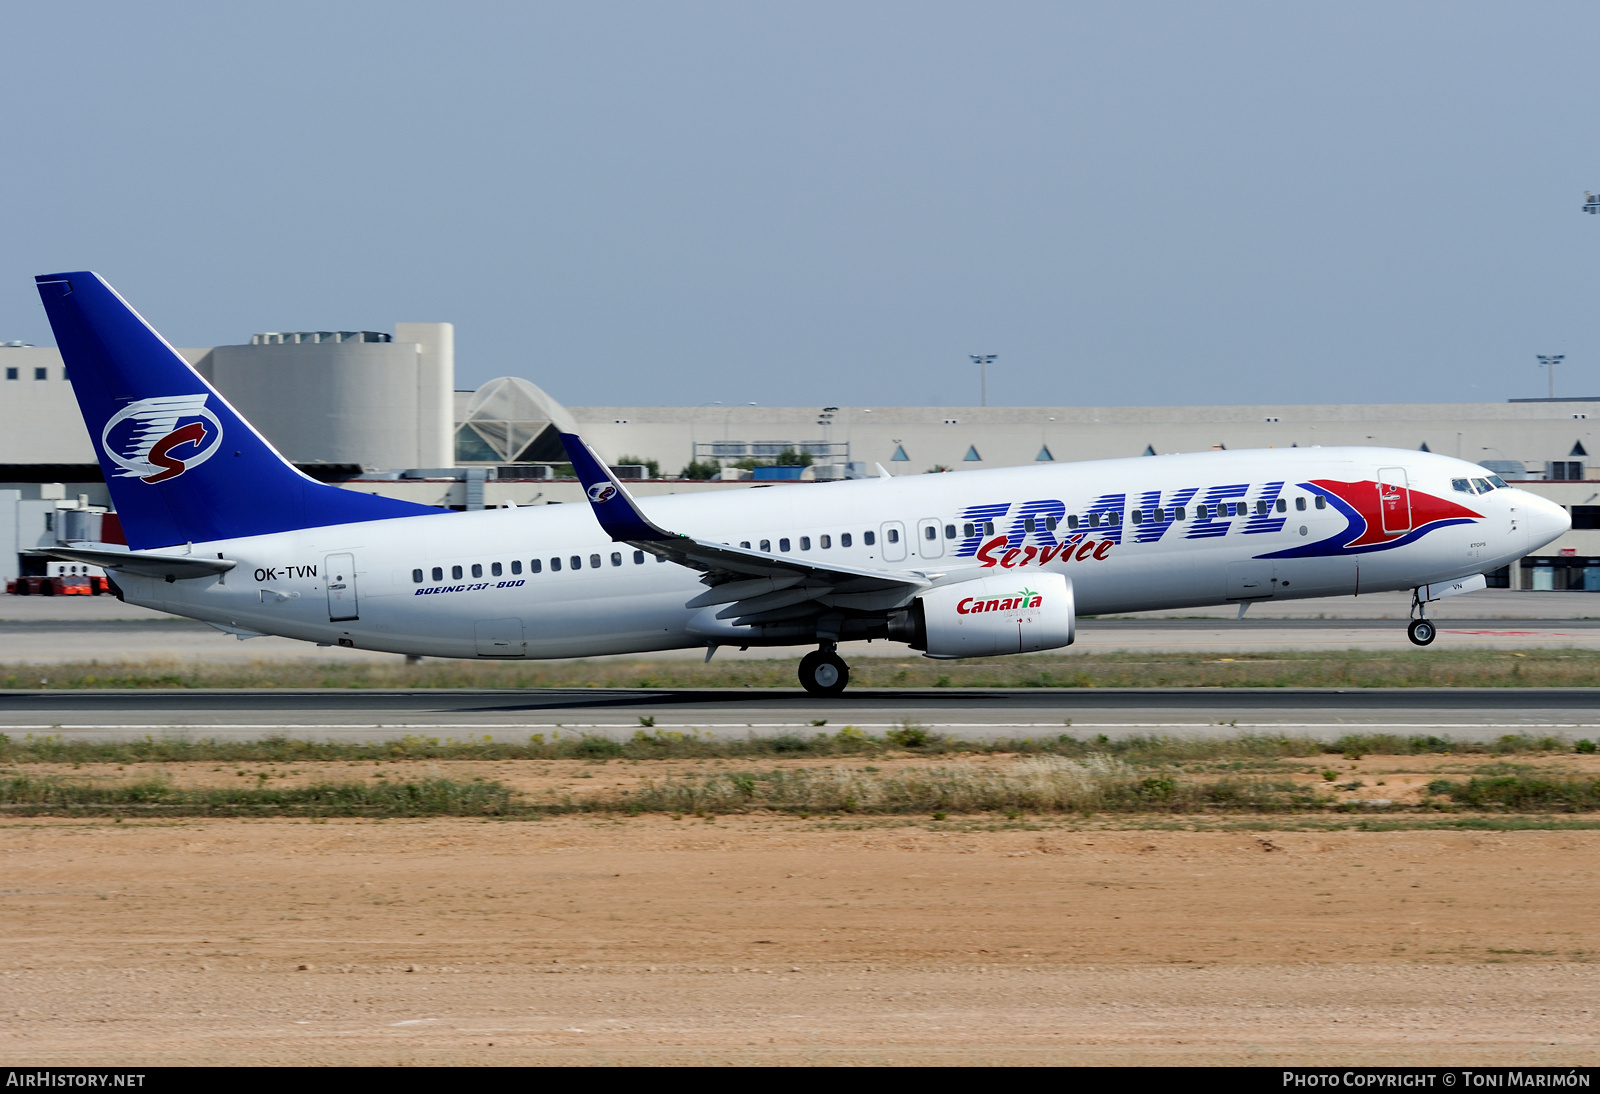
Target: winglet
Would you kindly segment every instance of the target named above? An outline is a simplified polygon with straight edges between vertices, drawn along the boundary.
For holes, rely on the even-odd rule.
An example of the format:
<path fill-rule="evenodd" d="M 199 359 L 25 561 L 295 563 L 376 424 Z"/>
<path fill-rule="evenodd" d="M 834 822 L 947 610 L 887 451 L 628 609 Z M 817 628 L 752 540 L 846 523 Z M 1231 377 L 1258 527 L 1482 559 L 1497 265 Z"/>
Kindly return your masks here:
<path fill-rule="evenodd" d="M 586 443 L 576 434 L 562 432 L 560 436 L 576 474 L 582 485 L 596 517 L 605 532 L 617 541 L 628 542 L 677 539 L 682 538 L 657 526 L 644 515 L 628 492 Z"/>

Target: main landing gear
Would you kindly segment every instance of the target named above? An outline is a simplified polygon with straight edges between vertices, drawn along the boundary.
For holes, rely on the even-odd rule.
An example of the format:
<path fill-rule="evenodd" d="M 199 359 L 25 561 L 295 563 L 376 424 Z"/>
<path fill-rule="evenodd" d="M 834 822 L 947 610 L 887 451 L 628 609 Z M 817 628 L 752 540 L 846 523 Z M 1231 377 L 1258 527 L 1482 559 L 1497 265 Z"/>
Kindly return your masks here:
<path fill-rule="evenodd" d="M 806 655 L 799 664 L 799 679 L 806 691 L 814 695 L 825 696 L 837 696 L 844 691 L 849 681 L 849 670 L 847 664 L 836 654 L 834 643 L 828 642 L 819 649 Z"/>
<path fill-rule="evenodd" d="M 1434 623 L 1425 617 L 1426 603 L 1420 599 L 1420 590 L 1413 590 L 1412 612 L 1413 616 L 1408 626 L 1408 637 L 1412 643 L 1422 647 L 1432 643 L 1436 637 L 1437 633 Z"/>

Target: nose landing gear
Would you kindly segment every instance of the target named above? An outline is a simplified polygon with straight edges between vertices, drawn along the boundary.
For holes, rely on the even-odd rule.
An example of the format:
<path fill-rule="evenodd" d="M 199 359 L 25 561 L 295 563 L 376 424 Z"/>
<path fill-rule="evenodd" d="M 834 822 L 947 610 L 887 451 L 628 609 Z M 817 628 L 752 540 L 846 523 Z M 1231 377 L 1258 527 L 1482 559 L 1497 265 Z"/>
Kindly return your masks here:
<path fill-rule="evenodd" d="M 825 696 L 837 696 L 844 691 L 849 681 L 849 670 L 847 664 L 836 654 L 834 644 L 828 641 L 819 649 L 808 654 L 800 662 L 799 679 L 806 691 L 814 695 Z"/>
<path fill-rule="evenodd" d="M 1420 598 L 1420 590 L 1414 590 L 1413 594 L 1412 611 L 1413 617 L 1408 626 L 1408 637 L 1412 643 L 1421 646 L 1427 646 L 1433 642 L 1437 634 L 1435 625 L 1425 617 L 1426 603 Z"/>

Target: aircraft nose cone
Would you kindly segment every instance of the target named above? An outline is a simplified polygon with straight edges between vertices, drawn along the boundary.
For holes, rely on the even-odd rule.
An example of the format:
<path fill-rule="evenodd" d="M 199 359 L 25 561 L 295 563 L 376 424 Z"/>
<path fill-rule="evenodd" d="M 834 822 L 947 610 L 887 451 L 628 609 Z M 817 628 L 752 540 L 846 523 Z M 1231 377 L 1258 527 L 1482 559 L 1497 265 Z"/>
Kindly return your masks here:
<path fill-rule="evenodd" d="M 1526 514 L 1530 551 L 1535 551 L 1552 542 L 1571 529 L 1571 514 L 1562 506 L 1536 495 L 1526 494 L 1524 508 Z"/>

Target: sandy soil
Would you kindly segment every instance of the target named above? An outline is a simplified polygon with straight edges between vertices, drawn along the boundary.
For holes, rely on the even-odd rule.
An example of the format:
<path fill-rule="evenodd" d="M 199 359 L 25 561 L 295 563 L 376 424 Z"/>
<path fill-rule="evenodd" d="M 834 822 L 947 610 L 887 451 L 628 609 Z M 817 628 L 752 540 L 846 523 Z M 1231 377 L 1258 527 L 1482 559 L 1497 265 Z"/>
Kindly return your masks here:
<path fill-rule="evenodd" d="M 0 827 L 0 1053 L 7 1064 L 696 1062 L 891 1063 L 1591 1063 L 1600 1044 L 1600 832 L 1264 832 L 1100 831 L 1061 826 L 960 830 L 876 822 L 857 827 L 771 817 L 687 820 L 569 818 L 541 821 L 11 821 Z"/>

